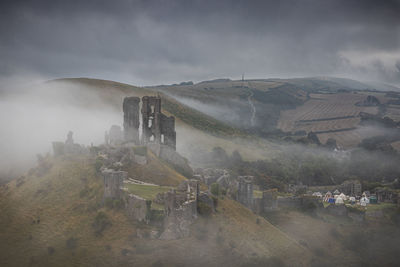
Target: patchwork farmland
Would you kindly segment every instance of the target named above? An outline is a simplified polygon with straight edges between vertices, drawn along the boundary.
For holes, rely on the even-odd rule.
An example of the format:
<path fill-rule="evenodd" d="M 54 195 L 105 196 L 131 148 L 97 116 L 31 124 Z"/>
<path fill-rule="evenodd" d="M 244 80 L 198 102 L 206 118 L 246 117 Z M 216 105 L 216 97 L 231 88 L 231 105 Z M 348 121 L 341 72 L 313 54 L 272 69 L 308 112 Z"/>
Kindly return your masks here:
<path fill-rule="evenodd" d="M 359 127 L 360 119 L 359 115 L 361 111 L 372 114 L 378 114 L 378 107 L 374 106 L 361 106 L 355 104 L 365 100 L 367 95 L 363 93 L 349 93 L 327 94 L 316 93 L 310 95 L 309 100 L 295 109 L 282 111 L 278 123 L 278 128 L 285 132 L 290 132 L 294 133 L 298 131 L 315 132 L 323 144 L 330 138 L 334 138 L 340 147 L 348 148 L 356 145 L 364 138 L 378 134 L 377 130 Z M 373 93 L 379 96 L 380 99 L 383 103 L 389 100 L 381 93 Z"/>

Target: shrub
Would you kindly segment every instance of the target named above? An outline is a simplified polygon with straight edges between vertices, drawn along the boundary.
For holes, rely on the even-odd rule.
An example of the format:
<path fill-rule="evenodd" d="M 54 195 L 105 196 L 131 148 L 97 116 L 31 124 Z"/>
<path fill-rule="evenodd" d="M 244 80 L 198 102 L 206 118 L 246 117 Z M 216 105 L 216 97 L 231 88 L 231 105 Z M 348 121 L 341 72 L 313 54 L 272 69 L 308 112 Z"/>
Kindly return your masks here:
<path fill-rule="evenodd" d="M 92 226 L 94 229 L 96 236 L 100 236 L 104 230 L 112 225 L 111 221 L 110 220 L 107 215 L 103 212 L 98 212 L 92 225 Z"/>
<path fill-rule="evenodd" d="M 221 194 L 225 196 L 227 194 L 227 190 L 224 188 L 221 189 Z"/>
<path fill-rule="evenodd" d="M 211 215 L 212 213 L 212 207 L 209 205 L 203 202 L 198 202 L 197 209 L 199 214 L 207 217 Z"/>
<path fill-rule="evenodd" d="M 103 158 L 99 157 L 97 157 L 95 163 L 95 165 L 94 166 L 97 173 L 100 173 L 100 170 L 103 165 Z"/>
<path fill-rule="evenodd" d="M 214 183 L 210 185 L 212 186 L 211 187 L 210 190 L 213 195 L 217 196 L 221 193 L 220 192 L 219 184 L 215 183 Z"/>

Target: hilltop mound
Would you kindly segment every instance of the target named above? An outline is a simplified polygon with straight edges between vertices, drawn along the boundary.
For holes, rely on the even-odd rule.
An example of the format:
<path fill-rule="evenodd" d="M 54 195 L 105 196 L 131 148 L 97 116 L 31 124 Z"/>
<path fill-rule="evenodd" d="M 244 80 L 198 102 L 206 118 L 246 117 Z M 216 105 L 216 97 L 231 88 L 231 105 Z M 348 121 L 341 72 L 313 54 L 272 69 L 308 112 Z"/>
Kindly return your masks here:
<path fill-rule="evenodd" d="M 101 205 L 103 185 L 101 177 L 95 172 L 95 160 L 82 156 L 78 158 L 65 157 L 57 159 L 49 158 L 46 165 L 31 170 L 29 175 L 13 181 L 0 188 L 0 237 L 2 241 L 0 245 L 0 266 L 119 266 L 127 264 L 141 266 L 187 266 L 219 266 L 223 264 L 234 266 L 271 263 L 294 266 L 306 266 L 310 260 L 309 252 L 262 218 L 257 216 L 233 200 L 219 199 L 218 212 L 208 217 L 202 217 L 193 224 L 190 237 L 168 241 L 149 238 L 140 234 L 151 226 L 129 221 L 121 209 L 106 209 Z"/>

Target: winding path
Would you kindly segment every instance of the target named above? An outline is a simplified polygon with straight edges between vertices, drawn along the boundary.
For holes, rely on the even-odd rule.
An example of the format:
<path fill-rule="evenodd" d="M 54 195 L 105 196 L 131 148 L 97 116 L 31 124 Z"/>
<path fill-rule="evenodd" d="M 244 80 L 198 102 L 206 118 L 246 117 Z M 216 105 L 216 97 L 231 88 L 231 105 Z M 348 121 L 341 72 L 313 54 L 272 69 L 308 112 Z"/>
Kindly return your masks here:
<path fill-rule="evenodd" d="M 252 100 L 250 99 L 252 98 L 254 94 L 252 90 L 250 88 L 251 86 L 249 81 L 248 83 L 249 87 L 249 95 L 247 99 L 251 109 L 252 114 L 251 116 L 250 123 L 252 127 L 255 125 L 256 109 L 256 108 Z"/>

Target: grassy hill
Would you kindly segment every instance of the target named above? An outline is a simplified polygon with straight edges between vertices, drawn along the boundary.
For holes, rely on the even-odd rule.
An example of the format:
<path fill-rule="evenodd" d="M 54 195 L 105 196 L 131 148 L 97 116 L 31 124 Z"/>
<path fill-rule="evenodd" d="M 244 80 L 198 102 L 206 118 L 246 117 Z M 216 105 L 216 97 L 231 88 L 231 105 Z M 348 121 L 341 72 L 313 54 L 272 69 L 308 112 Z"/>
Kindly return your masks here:
<path fill-rule="evenodd" d="M 258 217 L 236 202 L 228 199 L 220 199 L 217 213 L 207 218 L 201 217 L 192 227 L 191 236 L 180 240 L 165 241 L 140 237 L 140 231 L 151 230 L 151 226 L 129 221 L 122 211 L 117 209 L 107 209 L 101 205 L 102 195 L 102 179 L 95 171 L 94 160 L 87 157 L 48 159 L 46 167 L 33 169 L 25 177 L 15 180 L 0 188 L 0 249 L 0 266 L 122 266 L 126 265 L 143 266 L 220 266 L 224 264 L 231 266 L 248 266 L 255 263 L 271 263 L 283 266 L 307 266 L 312 255 L 303 247 L 262 218 Z"/>

